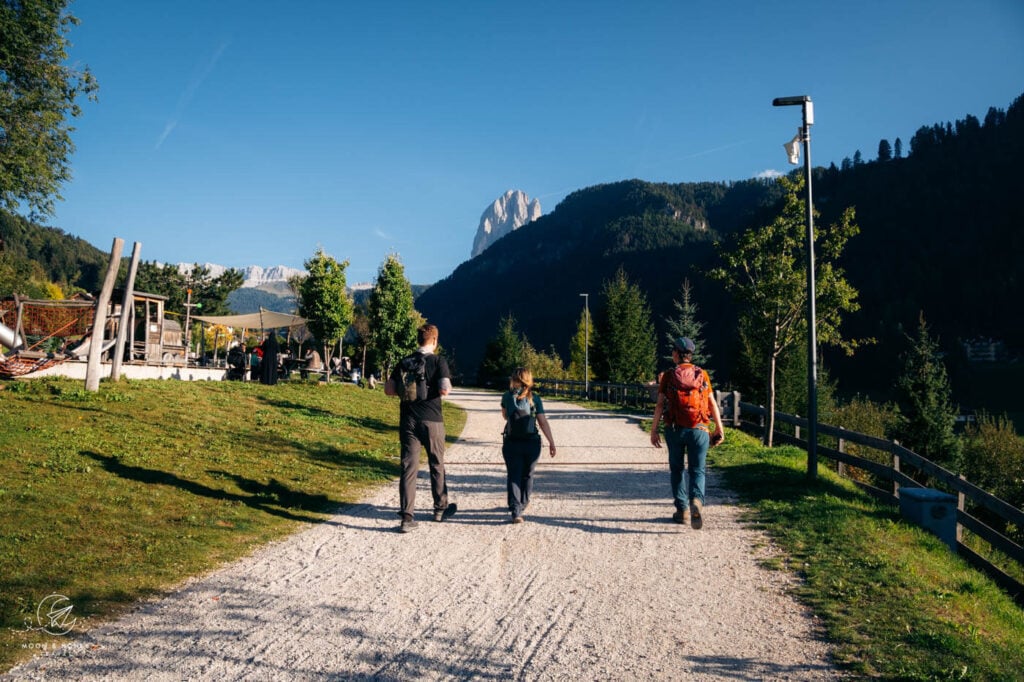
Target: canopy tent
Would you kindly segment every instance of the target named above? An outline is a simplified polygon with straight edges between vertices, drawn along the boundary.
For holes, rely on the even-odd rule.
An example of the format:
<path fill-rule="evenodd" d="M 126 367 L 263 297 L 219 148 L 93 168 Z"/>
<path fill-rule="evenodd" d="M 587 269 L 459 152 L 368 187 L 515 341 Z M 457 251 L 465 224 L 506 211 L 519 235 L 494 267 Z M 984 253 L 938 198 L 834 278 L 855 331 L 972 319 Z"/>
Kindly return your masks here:
<path fill-rule="evenodd" d="M 299 327 L 306 324 L 305 318 L 293 315 L 266 310 L 261 307 L 259 312 L 235 315 L 217 316 L 193 316 L 194 320 L 231 327 L 250 329 L 270 329 Z"/>

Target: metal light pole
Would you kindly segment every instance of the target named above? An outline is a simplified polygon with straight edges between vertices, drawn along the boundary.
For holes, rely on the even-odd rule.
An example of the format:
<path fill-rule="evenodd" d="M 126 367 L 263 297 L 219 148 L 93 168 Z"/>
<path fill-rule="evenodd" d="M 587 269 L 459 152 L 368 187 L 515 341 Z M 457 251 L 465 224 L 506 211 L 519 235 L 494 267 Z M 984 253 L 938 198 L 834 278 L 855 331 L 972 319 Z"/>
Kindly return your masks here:
<path fill-rule="evenodd" d="M 589 399 L 589 293 L 581 293 L 580 296 L 584 297 L 585 303 L 585 366 L 584 371 L 585 391 L 586 399 Z"/>
<path fill-rule="evenodd" d="M 807 272 L 808 306 L 808 449 L 807 475 L 811 480 L 817 476 L 817 366 L 816 307 L 814 240 L 810 140 L 810 127 L 813 123 L 813 103 L 808 95 L 774 98 L 772 106 L 790 106 L 801 105 L 803 114 L 803 120 L 799 135 L 800 140 L 803 144 L 804 158 L 804 170 L 807 195 Z M 798 163 L 789 145 L 785 145 L 790 154 L 790 163 Z"/>

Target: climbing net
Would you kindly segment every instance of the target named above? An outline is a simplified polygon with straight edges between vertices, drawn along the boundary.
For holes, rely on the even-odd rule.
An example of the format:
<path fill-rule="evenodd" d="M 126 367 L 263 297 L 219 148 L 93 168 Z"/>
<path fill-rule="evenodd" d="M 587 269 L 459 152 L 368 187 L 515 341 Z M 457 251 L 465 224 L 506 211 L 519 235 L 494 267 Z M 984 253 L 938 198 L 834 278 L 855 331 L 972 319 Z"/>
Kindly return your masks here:
<path fill-rule="evenodd" d="M 53 337 L 67 338 L 80 337 L 87 333 L 92 325 L 95 313 L 95 303 L 88 301 L 4 300 L 0 302 L 0 322 L 13 329 L 19 322 L 19 307 L 20 309 L 20 329 L 14 330 L 23 334 L 32 341 L 31 350 Z"/>

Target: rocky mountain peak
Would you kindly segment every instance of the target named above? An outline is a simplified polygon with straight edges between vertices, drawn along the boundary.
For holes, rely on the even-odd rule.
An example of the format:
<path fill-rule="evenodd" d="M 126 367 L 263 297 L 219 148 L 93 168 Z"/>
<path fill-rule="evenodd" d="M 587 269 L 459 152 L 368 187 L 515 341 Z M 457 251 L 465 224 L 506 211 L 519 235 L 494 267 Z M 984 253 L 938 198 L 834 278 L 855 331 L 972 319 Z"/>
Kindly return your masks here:
<path fill-rule="evenodd" d="M 254 288 L 276 282 L 285 282 L 294 275 L 305 275 L 306 271 L 281 265 L 264 268 L 255 264 L 241 268 L 236 268 L 243 272 L 245 279 L 242 288 Z M 208 269 L 212 277 L 218 277 L 228 269 L 224 265 L 210 263 L 201 264 Z M 177 264 L 178 270 L 184 274 L 191 272 L 193 265 L 186 263 Z"/>
<path fill-rule="evenodd" d="M 542 210 L 538 199 L 530 200 L 525 193 L 519 190 L 510 190 L 498 198 L 483 212 L 473 245 L 471 257 L 476 257 L 497 240 L 514 230 L 537 219 L 542 215 Z"/>

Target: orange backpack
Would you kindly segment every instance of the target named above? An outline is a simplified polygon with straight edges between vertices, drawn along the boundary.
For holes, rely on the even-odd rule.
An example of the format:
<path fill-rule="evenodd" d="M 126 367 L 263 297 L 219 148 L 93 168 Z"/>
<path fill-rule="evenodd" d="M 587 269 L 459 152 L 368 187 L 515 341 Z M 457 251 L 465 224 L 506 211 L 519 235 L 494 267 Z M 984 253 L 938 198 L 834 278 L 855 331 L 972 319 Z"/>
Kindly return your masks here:
<path fill-rule="evenodd" d="M 666 419 L 667 423 L 683 428 L 706 428 L 710 420 L 710 414 L 708 408 L 711 390 L 706 374 L 700 367 L 690 364 L 682 364 L 667 372 L 664 380 L 668 409 Z"/>

